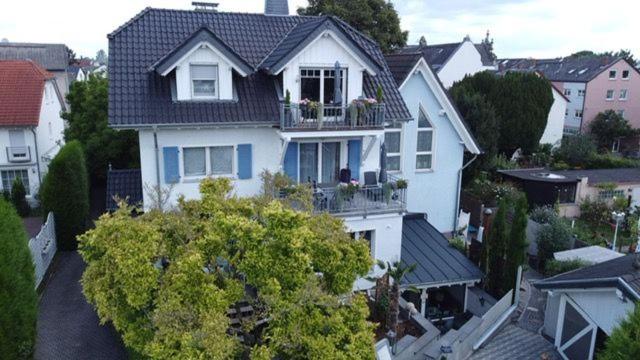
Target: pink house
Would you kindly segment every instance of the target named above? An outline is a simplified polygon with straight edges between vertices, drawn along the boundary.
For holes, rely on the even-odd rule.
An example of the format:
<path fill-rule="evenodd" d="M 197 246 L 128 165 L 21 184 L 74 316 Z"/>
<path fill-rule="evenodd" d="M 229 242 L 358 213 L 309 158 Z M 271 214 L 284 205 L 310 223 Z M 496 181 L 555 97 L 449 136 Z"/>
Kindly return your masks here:
<path fill-rule="evenodd" d="M 634 128 L 640 128 L 640 71 L 624 59 L 607 56 L 581 56 L 550 59 L 505 59 L 499 60 L 499 70 L 503 71 L 514 70 L 529 70 L 541 73 L 552 82 L 554 86 L 562 91 L 564 95 L 569 101 L 565 114 L 564 127 L 566 133 L 587 132 L 589 128 L 589 123 L 601 112 L 611 109 L 618 112 L 624 116 Z"/>

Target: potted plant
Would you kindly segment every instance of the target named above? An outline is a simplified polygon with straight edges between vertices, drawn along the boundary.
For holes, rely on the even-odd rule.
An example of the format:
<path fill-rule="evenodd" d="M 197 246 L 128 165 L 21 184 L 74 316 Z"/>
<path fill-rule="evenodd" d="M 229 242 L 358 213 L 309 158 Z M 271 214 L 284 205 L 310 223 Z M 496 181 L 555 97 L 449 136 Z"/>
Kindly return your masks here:
<path fill-rule="evenodd" d="M 396 182 L 396 188 L 399 189 L 407 189 L 408 185 L 408 181 L 405 179 L 398 179 Z"/>

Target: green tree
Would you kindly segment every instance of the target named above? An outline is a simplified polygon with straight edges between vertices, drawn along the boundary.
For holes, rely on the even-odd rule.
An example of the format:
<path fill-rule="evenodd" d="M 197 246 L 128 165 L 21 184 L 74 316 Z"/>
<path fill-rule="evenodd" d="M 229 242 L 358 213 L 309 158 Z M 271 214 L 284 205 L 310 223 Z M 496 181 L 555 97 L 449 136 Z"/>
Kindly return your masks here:
<path fill-rule="evenodd" d="M 45 216 L 49 212 L 53 212 L 56 224 L 56 234 L 59 249 L 66 251 L 73 250 L 77 247 L 76 236 L 85 231 L 89 215 L 89 187 L 85 159 L 81 144 L 77 141 L 71 141 L 63 147 L 50 163 L 48 172 L 40 189 L 40 196 Z"/>
<path fill-rule="evenodd" d="M 26 190 L 20 178 L 16 178 L 12 184 L 11 193 L 11 201 L 16 210 L 21 217 L 25 217 L 29 215 L 30 209 L 29 205 L 26 199 Z"/>
<path fill-rule="evenodd" d="M 613 110 L 607 110 L 604 112 L 599 113 L 589 125 L 589 130 L 597 144 L 598 148 L 602 150 L 608 150 L 612 148 L 614 142 L 620 139 L 633 135 L 635 132 L 631 127 L 626 119 Z"/>
<path fill-rule="evenodd" d="M 77 140 L 82 144 L 87 162 L 87 167 L 92 182 L 104 183 L 109 164 L 116 168 L 131 168 L 139 166 L 139 155 L 138 138 L 136 132 L 132 130 L 126 130 L 118 131 L 108 127 L 108 80 L 102 77 L 91 75 L 87 81 L 73 83 L 67 96 L 70 110 L 61 116 L 68 122 L 68 126 L 65 130 L 65 138 L 67 142 Z"/>
<path fill-rule="evenodd" d="M 537 235 L 538 259 L 538 265 L 539 269 L 544 271 L 547 261 L 553 258 L 553 253 L 569 249 L 573 237 L 570 226 L 565 223 L 563 219 L 559 218 L 553 218 L 550 223 L 542 227 Z"/>
<path fill-rule="evenodd" d="M 636 305 L 634 311 L 616 327 L 606 341 L 604 350 L 598 354 L 597 358 L 604 360 L 615 360 L 640 359 L 640 342 L 637 340 L 640 339 L 640 305 Z"/>
<path fill-rule="evenodd" d="M 392 284 L 385 287 L 389 289 L 388 299 L 389 297 L 389 307 L 386 320 L 387 330 L 394 331 L 397 335 L 398 329 L 398 318 L 400 311 L 400 295 L 401 297 L 400 284 L 406 275 L 414 271 L 417 265 L 416 264 L 408 265 L 398 262 L 384 264 L 383 262 L 378 262 L 378 265 L 381 269 L 386 270 L 386 280 L 392 279 Z"/>
<path fill-rule="evenodd" d="M 527 241 L 526 232 L 528 220 L 527 216 L 528 204 L 525 196 L 521 195 L 516 200 L 514 208 L 514 213 L 508 240 L 506 255 L 505 280 L 503 287 L 503 292 L 507 292 L 515 286 L 518 267 L 525 264 L 526 258 L 526 250 L 528 245 Z"/>
<path fill-rule="evenodd" d="M 296 211 L 288 204 L 268 199 L 267 194 L 253 198 L 233 197 L 230 179 L 207 179 L 200 184 L 201 200 L 181 201 L 177 209 L 171 212 L 151 211 L 135 218 L 130 216 L 130 208 L 124 207 L 112 214 L 105 214 L 96 223 L 95 228 L 80 236 L 80 253 L 88 264 L 82 279 L 84 295 L 96 307 L 101 321 L 111 321 L 128 347 L 153 359 L 188 358 L 232 359 L 244 356 L 260 359 L 284 358 L 319 359 L 331 354 L 338 358 L 373 358 L 373 328 L 367 320 L 368 308 L 362 296 L 350 294 L 355 278 L 365 275 L 372 264 L 367 243 L 362 240 L 354 240 L 345 232 L 342 220 L 326 215 L 315 215 L 308 211 Z M 229 309 L 238 309 L 248 303 L 253 309 L 253 315 L 238 319 L 239 325 L 232 324 L 227 313 Z M 242 332 L 242 339 L 232 334 Z"/>
<path fill-rule="evenodd" d="M 563 162 L 572 167 L 580 167 L 585 168 L 589 162 L 597 153 L 597 146 L 590 135 L 577 134 L 576 135 L 566 136 L 562 139 L 561 145 L 554 153 L 555 160 Z"/>
<path fill-rule="evenodd" d="M 310 0 L 307 8 L 298 8 L 298 14 L 303 15 L 331 15 L 336 16 L 373 39 L 378 42 L 383 52 L 386 53 L 405 46 L 407 42 L 408 32 L 401 30 L 399 17 L 392 3 L 384 0 Z"/>
<path fill-rule="evenodd" d="M 507 248 L 508 238 L 509 234 L 508 227 L 506 220 L 506 216 L 509 206 L 507 199 L 501 199 L 497 212 L 490 228 L 486 245 L 487 249 L 486 253 L 488 258 L 487 288 L 495 295 L 501 294 L 505 280 L 505 255 Z"/>
<path fill-rule="evenodd" d="M 3 358 L 10 359 L 21 359 L 30 358 L 32 354 L 36 331 L 37 299 L 35 288 L 34 268 L 28 244 L 28 239 L 22 221 L 13 208 L 7 202 L 0 198 L 0 335 L 0 352 Z"/>

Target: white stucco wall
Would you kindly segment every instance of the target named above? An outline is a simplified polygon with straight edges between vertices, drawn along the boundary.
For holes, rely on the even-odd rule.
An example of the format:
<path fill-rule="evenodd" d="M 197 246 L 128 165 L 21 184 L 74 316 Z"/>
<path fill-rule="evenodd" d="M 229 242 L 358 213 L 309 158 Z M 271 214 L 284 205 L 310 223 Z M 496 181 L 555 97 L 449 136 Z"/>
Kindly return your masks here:
<path fill-rule="evenodd" d="M 606 291 L 569 292 L 565 295 L 570 298 L 584 311 L 588 314 L 592 321 L 594 321 L 607 335 L 611 335 L 613 328 L 619 324 L 634 308 L 634 302 L 626 298 L 626 302 L 618 297 L 615 289 L 610 289 Z"/>
<path fill-rule="evenodd" d="M 556 87 L 564 93 L 565 89 L 570 89 L 570 94 L 565 96 L 569 99 L 569 103 L 567 105 L 567 110 L 565 118 L 565 126 L 573 128 L 579 128 L 582 121 L 582 117 L 576 117 L 576 110 L 583 111 L 585 97 L 579 95 L 579 91 L 586 89 L 586 83 L 559 82 L 555 82 Z"/>
<path fill-rule="evenodd" d="M 408 212 L 427 213 L 429 222 L 442 232 L 449 232 L 453 230 L 456 205 L 456 197 L 458 190 L 457 182 L 458 172 L 462 165 L 464 152 L 464 147 L 459 136 L 447 115 L 440 115 L 440 111 L 443 107 L 430 88 L 421 73 L 417 72 L 409 77 L 401 89 L 401 93 L 414 119 L 404 124 L 402 131 L 402 167 L 399 176 L 407 179 L 409 183 L 408 192 Z M 416 171 L 416 161 L 418 114 L 421 105 L 434 128 L 433 157 L 432 170 L 426 171 Z"/>
<path fill-rule="evenodd" d="M 454 82 L 462 80 L 467 75 L 471 75 L 486 70 L 486 68 L 482 63 L 480 54 L 475 46 L 471 41 L 467 40 L 462 43 L 458 49 L 438 71 L 438 76 L 445 87 L 448 88 L 452 86 Z"/>
<path fill-rule="evenodd" d="M 333 69 L 337 60 L 342 67 L 348 69 L 347 96 L 347 102 L 362 96 L 363 82 L 363 78 L 362 74 L 365 69 L 355 57 L 347 50 L 347 46 L 341 42 L 335 34 L 331 31 L 327 31 L 308 46 L 287 64 L 283 72 L 283 92 L 290 91 L 292 100 L 296 102 L 300 100 L 300 68 L 309 67 L 317 67 L 329 69 Z"/>
<path fill-rule="evenodd" d="M 177 97 L 178 101 L 193 100 L 190 73 L 190 64 L 199 65 L 218 65 L 218 82 L 217 87 L 218 95 L 218 99 L 223 100 L 229 100 L 233 99 L 232 71 L 231 65 L 228 61 L 208 47 L 201 47 L 194 51 L 181 61 L 176 68 L 176 83 Z"/>
<path fill-rule="evenodd" d="M 552 88 L 551 91 L 552 92 L 554 101 L 550 110 L 547 121 L 547 125 L 543 134 L 540 140 L 540 144 L 550 144 L 555 146 L 560 144 L 564 132 L 565 112 L 566 111 L 568 102 L 560 93 Z"/>

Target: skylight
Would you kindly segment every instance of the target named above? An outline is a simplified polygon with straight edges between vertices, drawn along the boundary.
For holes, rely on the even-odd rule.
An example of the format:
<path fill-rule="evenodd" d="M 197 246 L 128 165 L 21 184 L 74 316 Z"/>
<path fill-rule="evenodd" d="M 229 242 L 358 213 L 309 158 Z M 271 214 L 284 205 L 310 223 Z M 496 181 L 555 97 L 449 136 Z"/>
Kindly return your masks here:
<path fill-rule="evenodd" d="M 579 71 L 579 73 L 580 75 L 585 73 L 588 69 L 589 68 L 585 68 Z"/>
<path fill-rule="evenodd" d="M 573 74 L 571 73 L 575 72 L 575 69 L 572 69 L 568 71 L 569 74 Z"/>

